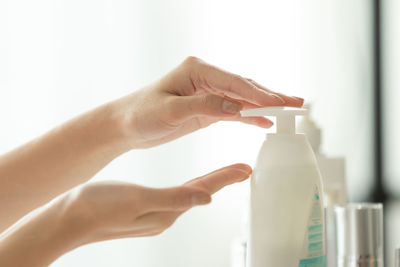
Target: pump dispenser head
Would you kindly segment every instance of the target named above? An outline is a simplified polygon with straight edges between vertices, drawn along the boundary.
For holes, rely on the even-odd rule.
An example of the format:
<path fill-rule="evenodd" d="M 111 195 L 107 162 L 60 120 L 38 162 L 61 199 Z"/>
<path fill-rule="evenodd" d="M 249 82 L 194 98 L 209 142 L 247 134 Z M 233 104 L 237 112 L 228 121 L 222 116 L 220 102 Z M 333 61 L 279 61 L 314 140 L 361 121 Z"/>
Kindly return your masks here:
<path fill-rule="evenodd" d="M 244 117 L 272 116 L 276 117 L 277 134 L 296 134 L 296 127 L 295 115 L 308 115 L 308 109 L 301 108 L 283 107 L 267 107 L 265 108 L 261 108 L 246 110 L 241 111 L 241 116 Z"/>

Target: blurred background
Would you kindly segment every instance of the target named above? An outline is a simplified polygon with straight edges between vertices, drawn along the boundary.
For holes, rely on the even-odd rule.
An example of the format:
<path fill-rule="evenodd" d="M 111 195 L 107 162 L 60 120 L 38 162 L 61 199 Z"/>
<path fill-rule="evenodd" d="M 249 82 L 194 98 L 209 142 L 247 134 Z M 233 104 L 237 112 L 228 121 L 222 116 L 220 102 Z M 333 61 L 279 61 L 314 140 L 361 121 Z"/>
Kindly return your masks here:
<path fill-rule="evenodd" d="M 328 156 L 345 157 L 348 192 L 350 201 L 385 201 L 386 223 L 386 250 L 389 267 L 395 246 L 400 242 L 400 214 L 396 199 L 400 194 L 400 142 L 397 138 L 400 126 L 397 122 L 399 113 L 400 53 L 396 48 L 400 46 L 400 2 L 395 0 L 280 0 L 173 0 L 167 1 L 157 0 L 12 0 L 0 0 L 0 154 L 5 152 L 41 134 L 68 119 L 96 106 L 136 90 L 162 76 L 191 54 L 225 69 L 253 79 L 274 90 L 303 97 L 313 105 L 312 115 L 322 130 L 322 149 Z M 240 235 L 243 218 L 247 208 L 248 182 L 226 188 L 215 195 L 211 205 L 195 208 L 180 218 L 173 227 L 158 237 L 117 240 L 88 245 L 71 252 L 52 263 L 53 267 L 75 266 L 212 267 L 230 267 L 232 239 Z M 152 149 L 132 151 L 117 159 L 95 176 L 93 180 L 117 179 L 154 187 L 174 186 L 218 168 L 232 163 L 243 162 L 253 165 L 266 131 L 252 126 L 224 121 L 170 143 Z"/>

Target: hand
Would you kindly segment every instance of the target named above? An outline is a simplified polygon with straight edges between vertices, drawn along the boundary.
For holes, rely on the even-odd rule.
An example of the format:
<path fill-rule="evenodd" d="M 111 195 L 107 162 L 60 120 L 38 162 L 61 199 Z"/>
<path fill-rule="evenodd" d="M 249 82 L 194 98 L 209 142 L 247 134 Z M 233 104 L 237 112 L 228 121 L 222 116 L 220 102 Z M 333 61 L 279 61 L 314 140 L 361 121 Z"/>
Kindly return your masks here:
<path fill-rule="evenodd" d="M 86 238 L 84 242 L 93 242 L 103 240 L 128 237 L 150 236 L 159 234 L 172 225 L 181 214 L 194 206 L 208 204 L 211 200 L 211 195 L 227 185 L 245 180 L 251 174 L 251 168 L 244 164 L 236 164 L 218 170 L 206 175 L 190 181 L 181 186 L 164 189 L 155 189 L 124 182 L 98 182 L 89 184 L 80 189 L 70 208 L 73 222 L 68 225 L 80 225 L 85 227 Z"/>
<path fill-rule="evenodd" d="M 239 111 L 244 109 L 268 106 L 286 106 L 301 107 L 304 99 L 284 95 L 270 90 L 253 81 L 228 72 L 208 64 L 201 60 L 190 56 L 182 64 L 158 81 L 128 96 L 114 102 L 117 111 L 124 122 L 123 126 L 130 148 L 146 148 L 164 143 L 221 120 L 235 120 L 267 128 L 273 123 L 266 118 L 258 117 L 241 118 Z"/>
<path fill-rule="evenodd" d="M 194 206 L 208 204 L 211 200 L 211 195 L 227 185 L 245 180 L 250 174 L 252 170 L 247 164 L 235 164 L 190 181 L 178 187 L 163 189 L 154 189 L 123 182 L 100 182 L 88 184 L 70 191 L 31 213 L 0 235 L 0 266 L 30 266 L 34 267 L 47 266 L 56 259 L 67 252 L 87 243 L 116 238 L 150 236 L 159 234 L 172 225 L 177 218 L 183 213 Z"/>

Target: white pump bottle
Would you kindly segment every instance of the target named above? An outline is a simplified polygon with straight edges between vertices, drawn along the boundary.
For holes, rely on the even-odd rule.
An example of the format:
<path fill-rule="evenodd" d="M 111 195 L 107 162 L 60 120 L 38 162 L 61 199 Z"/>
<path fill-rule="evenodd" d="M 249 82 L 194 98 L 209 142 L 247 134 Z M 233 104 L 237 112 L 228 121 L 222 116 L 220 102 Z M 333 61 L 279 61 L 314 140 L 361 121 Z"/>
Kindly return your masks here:
<path fill-rule="evenodd" d="M 326 267 L 326 260 L 325 229 L 322 180 L 313 151 L 304 134 L 295 134 L 295 116 L 308 114 L 306 109 L 279 107 L 263 108 L 241 111 L 242 116 L 252 117 L 257 116 L 276 116 L 277 134 L 268 134 L 266 139 L 260 150 L 251 181 L 250 222 L 247 258 L 247 267 Z"/>

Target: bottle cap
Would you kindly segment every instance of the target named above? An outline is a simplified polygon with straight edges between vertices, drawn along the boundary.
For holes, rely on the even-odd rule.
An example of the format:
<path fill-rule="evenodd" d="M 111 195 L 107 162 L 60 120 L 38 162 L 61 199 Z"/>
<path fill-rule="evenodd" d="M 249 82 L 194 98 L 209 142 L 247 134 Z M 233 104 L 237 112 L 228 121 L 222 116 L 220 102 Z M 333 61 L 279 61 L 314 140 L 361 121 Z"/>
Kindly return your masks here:
<path fill-rule="evenodd" d="M 334 211 L 335 215 L 337 254 L 337 262 L 339 267 L 361 266 L 382 267 L 383 265 L 383 206 L 379 203 L 356 203 L 343 206 L 335 206 Z"/>
<path fill-rule="evenodd" d="M 278 119 L 276 119 L 277 134 L 295 134 L 295 115 L 304 115 L 308 114 L 308 110 L 303 108 L 279 107 L 267 107 L 265 108 L 261 108 L 246 110 L 241 111 L 241 116 L 244 117 L 272 116 L 274 116 Z"/>

